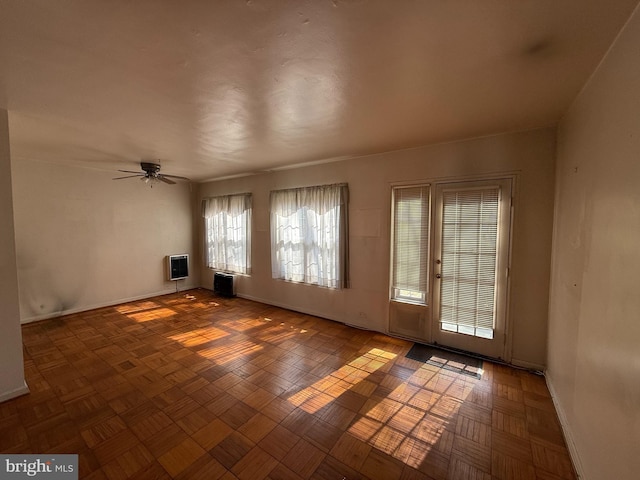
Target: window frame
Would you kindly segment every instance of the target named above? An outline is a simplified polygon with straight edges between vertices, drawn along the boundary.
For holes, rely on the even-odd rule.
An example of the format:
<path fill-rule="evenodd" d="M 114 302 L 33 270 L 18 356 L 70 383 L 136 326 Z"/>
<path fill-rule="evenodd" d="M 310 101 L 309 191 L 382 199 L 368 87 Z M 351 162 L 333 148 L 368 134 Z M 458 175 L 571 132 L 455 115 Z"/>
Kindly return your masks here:
<path fill-rule="evenodd" d="M 217 271 L 242 275 L 251 275 L 251 269 L 252 193 L 234 194 L 203 198 L 202 203 L 203 226 L 204 232 L 204 261 L 205 267 Z M 210 233 L 215 226 L 209 223 L 214 222 L 216 216 L 220 216 L 222 230 L 228 232 L 234 228 L 240 228 L 242 242 L 240 246 L 242 255 L 235 257 L 244 257 L 236 264 L 232 263 L 234 258 L 233 250 L 239 248 L 232 243 L 237 243 L 238 239 L 230 239 L 225 235 L 219 241 L 225 253 L 223 258 L 211 258 Z M 234 227 L 230 223 L 236 216 L 243 216 L 238 225 Z"/>
<path fill-rule="evenodd" d="M 432 207 L 432 183 L 425 183 L 393 185 L 391 193 L 391 235 L 390 276 L 390 299 L 395 302 L 416 304 L 426 306 L 430 304 L 430 275 L 431 267 L 430 263 Z M 424 191 L 421 208 L 421 221 L 418 238 L 420 259 L 417 269 L 418 278 L 415 282 L 414 288 L 397 286 L 401 283 L 398 279 L 398 260 L 399 249 L 398 240 L 400 236 L 398 229 L 398 192 L 407 191 L 412 189 L 419 189 Z"/>
<path fill-rule="evenodd" d="M 270 223 L 272 279 L 281 280 L 333 289 L 349 288 L 348 236 L 348 184 L 342 183 L 276 190 L 270 191 Z M 332 235 L 337 237 L 328 245 Z"/>

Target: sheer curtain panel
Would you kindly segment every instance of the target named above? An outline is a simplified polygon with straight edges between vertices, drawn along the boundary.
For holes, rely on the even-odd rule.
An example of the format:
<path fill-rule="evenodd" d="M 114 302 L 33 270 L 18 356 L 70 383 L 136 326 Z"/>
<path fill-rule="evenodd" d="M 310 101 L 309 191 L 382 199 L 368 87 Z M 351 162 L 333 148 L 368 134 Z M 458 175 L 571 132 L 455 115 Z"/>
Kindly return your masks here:
<path fill-rule="evenodd" d="M 312 284 L 332 288 L 344 288 L 348 286 L 348 185 L 338 184 L 272 191 L 270 196 L 271 218 L 272 278 Z"/>
<path fill-rule="evenodd" d="M 203 199 L 203 214 L 205 221 L 205 256 L 206 266 L 216 270 L 244 274 L 250 274 L 251 204 L 251 194 L 237 194 Z"/>

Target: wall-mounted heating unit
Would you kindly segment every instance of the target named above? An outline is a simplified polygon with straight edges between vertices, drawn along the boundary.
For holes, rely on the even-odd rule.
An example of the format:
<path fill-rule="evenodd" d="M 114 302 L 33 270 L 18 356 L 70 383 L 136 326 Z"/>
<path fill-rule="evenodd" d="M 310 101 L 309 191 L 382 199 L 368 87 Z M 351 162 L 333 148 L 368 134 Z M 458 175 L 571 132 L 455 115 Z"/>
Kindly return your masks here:
<path fill-rule="evenodd" d="M 167 256 L 167 279 L 170 281 L 175 281 L 189 277 L 189 258 L 188 254 L 181 254 L 179 255 L 171 255 Z"/>
<path fill-rule="evenodd" d="M 228 274 L 220 272 L 216 272 L 214 275 L 213 289 L 216 294 L 227 297 L 234 297 L 236 294 L 235 275 Z"/>

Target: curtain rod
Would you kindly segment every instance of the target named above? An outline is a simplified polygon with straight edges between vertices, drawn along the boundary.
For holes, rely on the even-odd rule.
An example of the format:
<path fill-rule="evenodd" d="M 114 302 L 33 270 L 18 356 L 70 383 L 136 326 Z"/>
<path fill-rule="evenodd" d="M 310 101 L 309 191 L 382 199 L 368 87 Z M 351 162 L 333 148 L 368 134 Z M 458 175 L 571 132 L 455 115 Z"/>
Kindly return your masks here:
<path fill-rule="evenodd" d="M 348 187 L 348 183 L 344 182 L 342 183 L 327 184 L 319 185 L 313 185 L 301 187 L 296 187 L 281 189 L 277 189 L 271 190 L 272 192 L 277 191 L 277 192 L 290 191 L 307 189 L 311 188 L 326 187 L 344 187 L 344 186 Z"/>
<path fill-rule="evenodd" d="M 235 196 L 243 196 L 252 195 L 252 192 L 245 192 L 241 193 L 237 193 L 221 195 L 217 195 L 205 197 L 202 197 L 202 200 L 206 200 L 209 199 L 226 197 Z"/>

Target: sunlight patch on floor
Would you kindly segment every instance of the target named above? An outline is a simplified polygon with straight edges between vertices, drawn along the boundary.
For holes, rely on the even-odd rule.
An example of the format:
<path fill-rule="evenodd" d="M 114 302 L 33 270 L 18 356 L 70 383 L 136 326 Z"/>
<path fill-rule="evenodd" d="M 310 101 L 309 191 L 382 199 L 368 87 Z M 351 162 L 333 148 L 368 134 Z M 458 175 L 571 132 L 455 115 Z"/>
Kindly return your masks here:
<path fill-rule="evenodd" d="M 154 309 L 142 311 L 143 312 L 125 314 L 126 316 L 139 323 L 156 320 L 165 319 L 175 316 L 177 314 L 174 310 L 167 308 L 154 308 Z"/>
<path fill-rule="evenodd" d="M 169 336 L 170 339 L 178 342 L 184 346 L 189 347 L 197 346 L 211 341 L 211 339 L 197 333 L 197 331 L 189 331 Z"/>
<path fill-rule="evenodd" d="M 396 354 L 379 349 L 374 348 L 313 384 L 288 398 L 289 402 L 307 412 L 313 414 L 333 401 L 348 390 L 356 391 L 357 386 L 371 374 L 396 357 Z"/>
<path fill-rule="evenodd" d="M 122 314 L 126 314 L 159 308 L 161 307 L 161 305 L 152 301 L 137 302 L 139 303 L 120 305 L 113 308 L 118 312 Z"/>
<path fill-rule="evenodd" d="M 186 345 L 185 341 L 188 341 L 193 338 L 201 337 L 203 340 L 202 342 L 192 343 L 190 341 L 189 345 L 196 345 L 214 341 L 228 336 L 231 334 L 215 327 L 205 327 L 201 328 L 197 328 L 192 330 L 185 330 L 183 329 L 178 333 L 167 337 L 171 339 L 182 343 Z"/>
<path fill-rule="evenodd" d="M 247 340 L 221 346 L 205 348 L 196 352 L 200 355 L 208 359 L 215 361 L 217 364 L 222 365 L 251 354 L 261 351 L 263 347 L 255 343 Z"/>
<path fill-rule="evenodd" d="M 466 388 L 453 376 L 443 378 L 429 367 L 417 370 L 408 380 L 399 384 L 383 399 L 370 398 L 364 406 L 365 415 L 354 423 L 347 431 L 354 437 L 415 468 L 420 466 L 432 450 L 442 443 L 450 441 L 457 414 L 464 400 L 473 389 Z M 431 387 L 438 390 L 438 392 L 427 389 Z"/>

